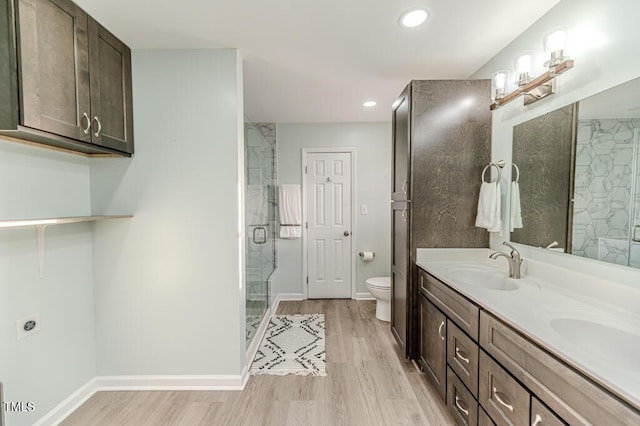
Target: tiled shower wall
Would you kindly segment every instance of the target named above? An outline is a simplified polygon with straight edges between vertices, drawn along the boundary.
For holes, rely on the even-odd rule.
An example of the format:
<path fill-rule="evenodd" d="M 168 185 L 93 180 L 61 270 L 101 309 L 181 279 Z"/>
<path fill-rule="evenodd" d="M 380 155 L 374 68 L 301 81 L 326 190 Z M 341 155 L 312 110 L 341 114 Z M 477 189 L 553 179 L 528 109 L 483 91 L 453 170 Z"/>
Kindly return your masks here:
<path fill-rule="evenodd" d="M 631 257 L 629 240 L 632 209 L 632 203 L 636 204 L 635 224 L 640 223 L 640 200 L 633 184 L 633 174 L 639 174 L 639 170 L 633 170 L 633 164 L 635 137 L 635 129 L 640 128 L 640 119 L 594 119 L 580 121 L 578 125 L 576 158 L 572 253 L 581 256 L 626 265 L 640 266 L 640 246 L 632 246 Z"/>

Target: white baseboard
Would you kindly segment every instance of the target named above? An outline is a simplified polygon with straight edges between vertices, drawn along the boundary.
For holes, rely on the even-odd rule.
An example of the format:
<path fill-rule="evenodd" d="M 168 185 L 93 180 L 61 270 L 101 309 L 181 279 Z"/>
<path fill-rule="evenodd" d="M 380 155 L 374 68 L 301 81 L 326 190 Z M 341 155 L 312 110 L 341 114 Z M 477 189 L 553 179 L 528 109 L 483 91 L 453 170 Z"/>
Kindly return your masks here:
<path fill-rule="evenodd" d="M 97 392 L 96 378 L 93 378 L 88 382 L 68 397 L 33 424 L 36 426 L 54 426 L 59 424 L 71 414 L 92 396 Z"/>
<path fill-rule="evenodd" d="M 276 296 L 273 306 L 272 311 L 274 315 L 277 311 L 280 302 L 283 301 L 299 301 L 304 300 L 304 295 L 301 293 L 281 293 Z"/>
<path fill-rule="evenodd" d="M 133 376 L 100 376 L 96 377 L 97 391 L 126 391 L 141 390 L 145 391 L 154 390 L 244 390 L 243 379 L 242 375 L 147 375 Z"/>
<path fill-rule="evenodd" d="M 368 292 L 358 292 L 357 294 L 356 292 L 355 300 L 375 300 L 375 298 Z"/>

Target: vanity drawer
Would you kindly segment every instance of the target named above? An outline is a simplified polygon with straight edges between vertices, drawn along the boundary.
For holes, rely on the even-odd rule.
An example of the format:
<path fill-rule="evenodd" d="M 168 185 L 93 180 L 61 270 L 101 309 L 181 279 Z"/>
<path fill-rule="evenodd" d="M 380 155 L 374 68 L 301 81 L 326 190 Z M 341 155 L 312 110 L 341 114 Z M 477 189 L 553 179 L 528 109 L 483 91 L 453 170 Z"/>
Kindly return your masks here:
<path fill-rule="evenodd" d="M 490 315 L 483 311 L 481 317 L 480 347 L 495 358 L 543 402 L 569 424 L 620 425 L 640 424 L 640 413 L 605 391 L 591 381 Z"/>
<path fill-rule="evenodd" d="M 478 409 L 478 426 L 496 426 L 489 416 L 481 406 L 479 406 Z M 536 425 L 539 426 L 543 426 L 541 425 Z"/>
<path fill-rule="evenodd" d="M 531 405 L 531 426 L 565 426 L 565 423 L 560 419 L 549 409 L 541 402 L 536 398 L 532 396 Z"/>
<path fill-rule="evenodd" d="M 474 342 L 455 325 L 451 320 L 447 320 L 447 363 L 473 395 L 476 399 L 478 395 L 478 362 L 479 350 L 478 345 Z"/>
<path fill-rule="evenodd" d="M 456 375 L 451 368 L 447 368 L 447 405 L 455 420 L 457 425 L 466 426 L 470 425 L 474 426 L 478 424 L 478 404 L 473 396 Z"/>
<path fill-rule="evenodd" d="M 496 424 L 501 425 L 528 425 L 530 410 L 530 393 L 518 383 L 498 364 L 482 351 L 480 352 L 479 381 L 479 402 Z"/>
<path fill-rule="evenodd" d="M 421 292 L 450 318 L 455 322 L 457 326 L 470 336 L 474 341 L 478 341 L 479 312 L 479 308 L 474 304 L 434 277 L 419 269 L 419 287 Z"/>

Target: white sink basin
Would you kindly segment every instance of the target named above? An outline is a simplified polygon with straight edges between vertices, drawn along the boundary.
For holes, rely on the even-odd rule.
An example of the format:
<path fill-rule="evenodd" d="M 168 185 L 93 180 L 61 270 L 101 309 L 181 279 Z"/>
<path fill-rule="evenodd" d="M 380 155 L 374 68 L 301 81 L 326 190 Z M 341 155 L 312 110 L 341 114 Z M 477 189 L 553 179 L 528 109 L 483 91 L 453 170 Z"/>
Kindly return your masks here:
<path fill-rule="evenodd" d="M 492 268 L 479 265 L 457 265 L 447 267 L 447 273 L 450 278 L 458 284 L 482 288 L 490 290 L 505 291 L 511 291 L 520 288 L 515 279 L 511 279 L 503 272 Z"/>
<path fill-rule="evenodd" d="M 578 318 L 557 318 L 550 321 L 551 328 L 569 342 L 583 350 L 604 360 L 621 370 L 634 371 L 638 369 L 638 355 L 640 351 L 640 334 L 618 327 L 614 324 L 605 324 Z"/>

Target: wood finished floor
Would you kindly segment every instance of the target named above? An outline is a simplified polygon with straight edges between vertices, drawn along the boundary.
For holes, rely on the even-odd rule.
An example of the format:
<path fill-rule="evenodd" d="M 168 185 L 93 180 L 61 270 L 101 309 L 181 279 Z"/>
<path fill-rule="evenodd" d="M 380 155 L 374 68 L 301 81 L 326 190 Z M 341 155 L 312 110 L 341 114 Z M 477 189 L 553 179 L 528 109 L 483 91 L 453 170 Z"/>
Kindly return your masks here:
<path fill-rule="evenodd" d="M 279 305 L 278 314 L 303 314 L 324 313 L 326 325 L 327 377 L 295 376 L 251 376 L 244 391 L 162 391 L 98 392 L 63 422 L 63 426 L 114 425 L 290 425 L 295 426 L 318 425 L 454 425 L 453 419 L 412 363 L 401 358 L 389 329 L 389 324 L 375 319 L 375 302 L 347 300 L 308 300 L 299 302 L 284 302 Z"/>

